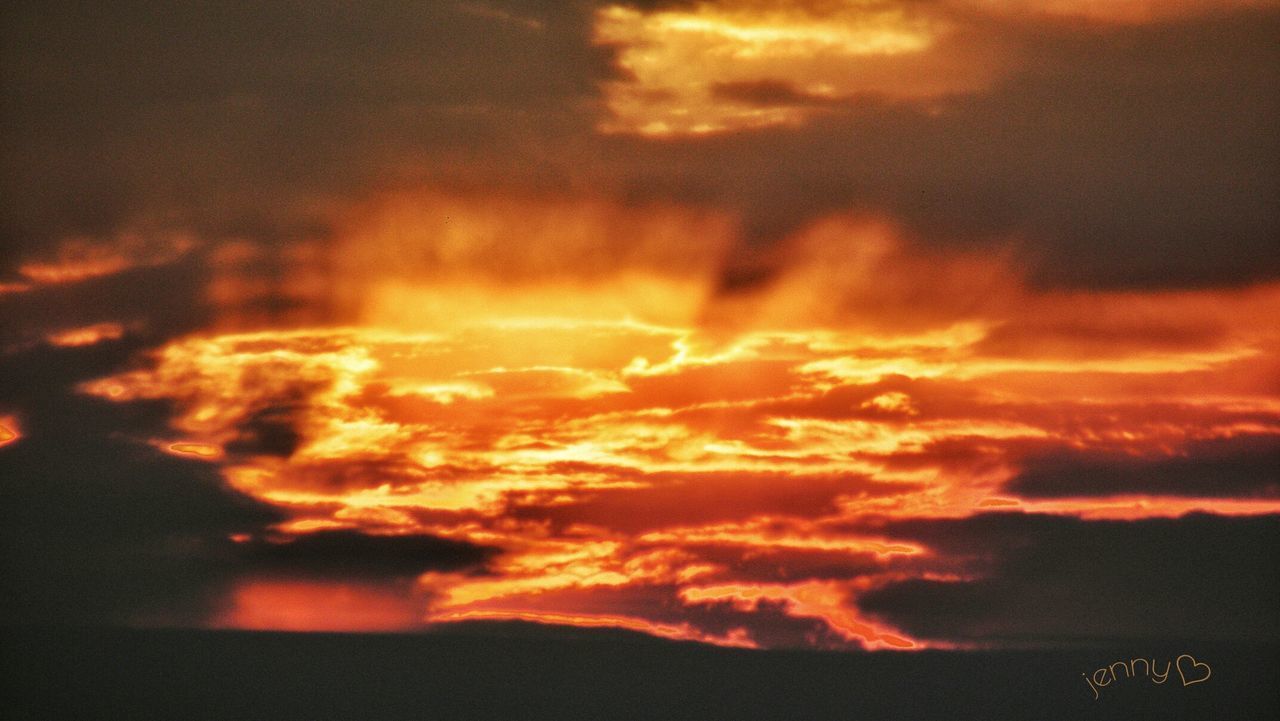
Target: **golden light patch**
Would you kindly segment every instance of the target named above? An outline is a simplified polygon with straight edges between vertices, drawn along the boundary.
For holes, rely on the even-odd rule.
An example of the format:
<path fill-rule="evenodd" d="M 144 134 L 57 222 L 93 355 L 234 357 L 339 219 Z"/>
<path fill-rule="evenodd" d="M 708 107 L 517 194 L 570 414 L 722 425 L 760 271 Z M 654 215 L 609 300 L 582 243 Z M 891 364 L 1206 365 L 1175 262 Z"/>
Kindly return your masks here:
<path fill-rule="evenodd" d="M 165 445 L 164 449 L 174 454 L 179 455 L 192 456 L 203 459 L 210 460 L 221 458 L 223 454 L 222 450 L 218 446 L 211 444 L 196 442 L 178 442 Z"/>
<path fill-rule="evenodd" d="M 313 581 L 256 579 L 242 582 L 233 590 L 228 608 L 211 621 L 208 625 L 219 628 L 284 631 L 399 631 L 421 626 L 419 604 L 393 589 L 350 583 Z"/>
<path fill-rule="evenodd" d="M 346 220 L 330 259 L 344 270 L 333 282 L 327 302 L 363 326 L 433 332 L 481 322 L 515 324 L 535 322 L 554 334 L 557 323 L 564 330 L 583 329 L 573 338 L 559 332 L 557 342 L 580 342 L 589 337 L 585 326 L 598 321 L 604 331 L 621 319 L 670 325 L 693 323 L 712 290 L 707 278 L 715 273 L 734 242 L 734 224 L 729 214 L 686 209 L 667 204 L 631 206 L 601 199 L 521 196 L 432 193 L 396 195 L 371 204 Z"/>
<path fill-rule="evenodd" d="M 20 282 L 0 282 L 0 298 L 6 295 L 24 293 L 30 291 L 35 287 L 32 283 Z"/>
<path fill-rule="evenodd" d="M 18 422 L 16 418 L 12 416 L 0 416 L 0 448 L 15 442 L 21 438 Z"/>
<path fill-rule="evenodd" d="M 132 268 L 157 266 L 173 262 L 191 250 L 196 244 L 191 238 L 179 235 L 165 235 L 151 236 L 135 233 L 107 239 L 71 238 L 60 243 L 53 257 L 33 259 L 18 265 L 18 271 L 25 279 L 37 285 L 73 283 L 118 273 Z"/>
<path fill-rule="evenodd" d="M 608 115 L 597 124 L 601 132 L 631 134 L 657 139 L 801 124 L 827 113 L 850 109 L 862 100 L 912 101 L 931 114 L 941 111 L 944 97 L 983 90 L 1019 71 L 1029 51 L 989 28 L 1029 18 L 1071 23 L 1149 24 L 1242 8 L 1275 6 L 1276 0 L 958 0 L 942 3 L 915 3 L 904 0 L 850 0 L 831 2 L 783 2 L 779 0 L 728 0 L 643 10 L 624 5 L 607 5 L 596 12 L 594 42 L 614 50 L 621 77 L 604 85 Z"/>
<path fill-rule="evenodd" d="M 83 327 L 67 329 L 50 334 L 47 339 L 50 344 L 61 347 L 78 347 L 92 345 L 105 341 L 116 340 L 122 338 L 124 334 L 124 327 L 118 323 L 101 323 Z"/>
<path fill-rule="evenodd" d="M 657 137 L 703 134 L 776 125 L 791 125 L 862 95 L 921 98 L 982 87 L 988 80 L 987 62 L 948 44 L 952 23 L 943 14 L 914 4 L 870 1 L 818 5 L 749 2 L 705 3 L 646 12 L 623 6 L 607 6 L 596 13 L 595 42 L 618 49 L 617 63 L 628 77 L 605 86 L 610 117 L 600 123 L 600 130 Z"/>

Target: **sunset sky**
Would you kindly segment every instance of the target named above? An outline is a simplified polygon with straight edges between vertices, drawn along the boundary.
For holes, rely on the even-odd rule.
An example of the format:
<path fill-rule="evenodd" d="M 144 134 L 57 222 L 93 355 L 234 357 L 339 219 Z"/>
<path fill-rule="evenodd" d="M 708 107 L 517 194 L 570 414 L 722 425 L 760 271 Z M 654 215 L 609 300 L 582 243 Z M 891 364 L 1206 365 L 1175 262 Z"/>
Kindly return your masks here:
<path fill-rule="evenodd" d="M 1280 134 L 1280 2 L 1273 0 L 838 0 L 147 3 L 18 2 L 0 9 L 0 478 L 5 622 L 315 631 L 408 631 L 497 621 L 625 630 L 728 647 L 877 650 L 1051 647 L 1099 639 L 1168 637 L 1280 641 Z"/>

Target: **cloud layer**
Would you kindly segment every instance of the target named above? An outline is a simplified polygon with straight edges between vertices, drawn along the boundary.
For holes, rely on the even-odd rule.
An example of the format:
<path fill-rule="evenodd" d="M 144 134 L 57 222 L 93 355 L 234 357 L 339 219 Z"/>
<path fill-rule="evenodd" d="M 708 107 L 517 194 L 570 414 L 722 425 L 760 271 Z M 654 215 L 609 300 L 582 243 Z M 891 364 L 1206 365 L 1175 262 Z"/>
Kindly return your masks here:
<path fill-rule="evenodd" d="M 1274 639 L 1276 456 L 1280 427 L 1280 258 L 1276 135 L 1280 15 L 1272 1 L 735 2 L 480 2 L 345 6 L 11 3 L 1 11 L 0 436 L 7 616 L 19 620 L 390 631 L 446 623 L 504 620 L 619 628 L 725 645 L 881 648 L 1055 643 L 1121 635 Z"/>

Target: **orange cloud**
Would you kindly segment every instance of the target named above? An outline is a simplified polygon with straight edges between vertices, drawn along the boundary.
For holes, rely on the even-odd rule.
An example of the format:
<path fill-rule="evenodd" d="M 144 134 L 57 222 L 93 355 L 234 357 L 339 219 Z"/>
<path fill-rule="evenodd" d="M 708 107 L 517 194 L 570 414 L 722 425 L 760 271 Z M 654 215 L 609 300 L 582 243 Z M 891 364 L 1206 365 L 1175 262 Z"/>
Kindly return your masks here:
<path fill-rule="evenodd" d="M 706 3 L 644 11 L 621 5 L 607 6 L 596 13 L 595 42 L 618 49 L 618 64 L 627 77 L 605 86 L 610 116 L 600 124 L 600 130 L 664 137 L 799 123 L 861 95 L 926 98 L 986 87 L 992 76 L 990 50 L 955 42 L 957 26 L 948 15 L 916 4 L 879 2 L 816 5 L 748 2 Z"/>
<path fill-rule="evenodd" d="M 174 454 L 198 457 L 202 459 L 208 459 L 212 460 L 221 458 L 223 454 L 220 448 L 215 445 L 195 442 L 176 442 L 164 446 L 163 449 Z"/>
<path fill-rule="evenodd" d="M 1280 433 L 1280 401 L 1275 381 L 1280 286 L 1173 292 L 1071 293 L 1033 290 L 1010 257 L 919 249 L 884 219 L 833 215 L 793 235 L 774 280 L 750 292 L 723 295 L 715 290 L 733 239 L 732 223 L 693 211 L 552 200 L 429 195 L 370 208 L 367 225 L 335 243 L 350 253 L 351 273 L 335 282 L 333 301 L 349 324 L 254 332 L 215 331 L 173 340 L 141 367 L 82 385 L 82 391 L 117 402 L 159 398 L 173 402 L 172 433 L 147 440 L 160 449 L 217 463 L 230 487 L 276 507 L 288 518 L 274 530 L 291 537 L 326 531 L 428 535 L 498 549 L 482 573 L 424 571 L 414 594 L 246 581 L 218 625 L 384 628 L 485 618 L 613 626 L 728 645 L 821 642 L 881 648 L 921 647 L 919 638 L 861 616 L 858 596 L 891 581 L 964 571 L 956 560 L 925 543 L 866 530 L 887 519 L 964 519 L 993 508 L 1092 519 L 1166 518 L 1194 512 L 1252 516 L 1280 511 L 1280 499 L 1199 485 L 1194 494 L 1110 477 L 1106 495 L 1022 496 L 1011 485 L 1035 458 L 1066 449 L 1115 457 L 1166 458 L 1195 453 L 1203 444 Z M 698 231 L 708 234 L 685 263 L 681 254 Z M 524 233 L 533 245 L 508 250 L 507 239 Z M 312 596 L 332 620 L 302 610 Z M 369 617 L 355 610 L 368 595 Z"/>
<path fill-rule="evenodd" d="M 1034 16 L 1127 24 L 1141 24 L 1222 12 L 1244 8 L 1275 7 L 1275 0 L 961 0 L 966 4 L 994 14 L 1022 14 Z"/>
<path fill-rule="evenodd" d="M 145 236 L 141 234 L 124 234 L 112 239 L 73 238 L 63 241 L 52 258 L 32 259 L 18 265 L 18 272 L 29 283 L 21 284 L 8 283 L 4 286 L 8 291 L 28 290 L 34 286 L 72 283 L 115 274 L 132 268 L 162 265 L 172 262 L 191 250 L 196 244 L 190 237 L 178 235 Z"/>
<path fill-rule="evenodd" d="M 21 434 L 17 420 L 14 416 L 0 416 L 0 448 L 15 442 L 21 438 Z"/>
<path fill-rule="evenodd" d="M 631 207 L 600 199 L 427 192 L 380 199 L 348 219 L 332 254 L 343 270 L 333 281 L 330 300 L 342 314 L 363 324 L 406 329 L 437 329 L 484 319 L 517 324 L 527 319 L 548 328 L 557 321 L 568 329 L 597 320 L 610 324 L 622 318 L 679 325 L 694 319 L 709 291 L 706 278 L 714 273 L 734 240 L 732 218 L 725 213 L 701 212 L 670 205 Z"/>
<path fill-rule="evenodd" d="M 399 631 L 421 626 L 419 604 L 405 591 L 351 583 L 286 580 L 249 580 L 241 583 L 232 592 L 228 608 L 208 622 L 211 627 L 262 630 L 311 631 Z"/>
<path fill-rule="evenodd" d="M 1017 73 L 1035 53 L 1008 31 L 1010 22 L 1091 23 L 1102 25 L 1155 23 L 1240 9 L 1275 7 L 1275 0 L 961 0 L 918 4 L 901 0 L 861 0 L 853 2 L 783 2 L 776 0 L 704 1 L 645 10 L 625 5 L 607 5 L 595 13 L 595 43 L 615 49 L 621 78 L 605 85 L 607 115 L 597 127 L 605 133 L 628 133 L 654 138 L 701 135 L 774 126 L 796 126 L 827 113 L 849 110 L 870 99 L 915 102 L 937 113 L 946 110 L 946 97 L 982 91 Z"/>
<path fill-rule="evenodd" d="M 63 330 L 51 334 L 46 338 L 50 344 L 61 347 L 76 347 L 96 344 L 103 341 L 116 340 L 124 336 L 124 327 L 118 323 L 101 323 L 88 326 Z"/>

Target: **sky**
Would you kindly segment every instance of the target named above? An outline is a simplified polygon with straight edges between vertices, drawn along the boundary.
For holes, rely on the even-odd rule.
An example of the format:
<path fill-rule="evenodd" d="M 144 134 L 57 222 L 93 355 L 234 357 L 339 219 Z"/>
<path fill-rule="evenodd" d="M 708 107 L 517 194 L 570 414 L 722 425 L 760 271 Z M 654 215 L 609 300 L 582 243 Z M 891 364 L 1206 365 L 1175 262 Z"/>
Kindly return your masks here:
<path fill-rule="evenodd" d="M 0 478 L 5 622 L 313 631 L 412 631 L 487 621 L 618 629 L 730 647 L 889 650 L 1055 647 L 1111 638 L 1280 641 L 1280 326 L 1280 42 L 1280 4 L 1270 0 L 848 0 L 603 1 L 78 3 L 17 0 L 0 11 Z"/>

